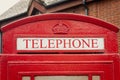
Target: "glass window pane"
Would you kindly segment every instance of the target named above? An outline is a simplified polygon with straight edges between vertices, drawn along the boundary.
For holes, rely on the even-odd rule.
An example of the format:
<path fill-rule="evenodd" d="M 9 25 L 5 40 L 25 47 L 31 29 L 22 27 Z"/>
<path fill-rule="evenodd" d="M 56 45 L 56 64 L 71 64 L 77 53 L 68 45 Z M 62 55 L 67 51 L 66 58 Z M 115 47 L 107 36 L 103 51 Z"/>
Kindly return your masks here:
<path fill-rule="evenodd" d="M 31 80 L 30 77 L 31 76 L 24 76 L 23 75 L 22 80 Z"/>
<path fill-rule="evenodd" d="M 88 80 L 88 76 L 36 76 L 34 80 Z"/>
<path fill-rule="evenodd" d="M 92 80 L 100 80 L 100 76 L 92 76 Z"/>

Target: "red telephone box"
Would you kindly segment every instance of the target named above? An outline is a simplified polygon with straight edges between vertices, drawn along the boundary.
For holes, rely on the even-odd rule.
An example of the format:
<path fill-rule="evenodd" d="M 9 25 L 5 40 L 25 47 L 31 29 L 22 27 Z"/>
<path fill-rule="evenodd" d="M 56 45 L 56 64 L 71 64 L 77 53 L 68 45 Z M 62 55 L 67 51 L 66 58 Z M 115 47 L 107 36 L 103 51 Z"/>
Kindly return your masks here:
<path fill-rule="evenodd" d="M 1 28 L 2 36 L 2 53 L 0 56 L 0 80 L 54 80 L 67 80 L 65 79 L 74 80 L 120 80 L 120 57 L 118 53 L 117 33 L 119 29 L 115 26 L 111 24 L 105 22 L 94 18 L 75 14 L 67 14 L 61 13 L 59 14 L 48 14 L 35 16 L 26 18 L 16 21 Z"/>

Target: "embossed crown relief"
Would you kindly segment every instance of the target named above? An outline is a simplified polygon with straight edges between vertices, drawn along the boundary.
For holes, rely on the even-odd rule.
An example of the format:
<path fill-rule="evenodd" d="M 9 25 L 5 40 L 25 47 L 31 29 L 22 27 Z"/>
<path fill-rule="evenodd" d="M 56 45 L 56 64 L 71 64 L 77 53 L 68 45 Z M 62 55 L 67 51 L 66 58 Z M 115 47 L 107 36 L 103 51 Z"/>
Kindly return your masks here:
<path fill-rule="evenodd" d="M 62 21 L 60 21 L 54 25 L 52 29 L 53 33 L 56 34 L 67 34 L 69 32 L 70 28 L 68 24 Z"/>

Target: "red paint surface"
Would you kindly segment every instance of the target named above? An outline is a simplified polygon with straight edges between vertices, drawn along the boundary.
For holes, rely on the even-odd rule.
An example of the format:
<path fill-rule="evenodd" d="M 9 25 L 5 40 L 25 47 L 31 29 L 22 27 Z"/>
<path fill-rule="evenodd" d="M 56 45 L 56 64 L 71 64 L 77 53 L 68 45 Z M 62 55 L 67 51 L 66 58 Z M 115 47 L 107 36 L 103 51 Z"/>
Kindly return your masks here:
<path fill-rule="evenodd" d="M 87 75 L 89 76 L 89 80 L 92 80 L 92 75 L 100 75 L 101 79 L 102 80 L 120 80 L 120 57 L 117 53 L 118 51 L 117 36 L 118 28 L 110 24 L 94 18 L 79 15 L 71 14 L 44 14 L 46 15 L 42 15 L 31 17 L 25 18 L 7 25 L 1 28 L 2 33 L 3 31 L 2 38 L 2 44 L 3 54 L 0 55 L 0 80 L 21 80 L 22 76 L 31 76 L 31 80 L 34 80 L 34 76 L 38 75 L 42 75 L 42 76 L 46 75 L 50 76 L 51 75 L 80 75 Z M 26 51 L 21 51 L 20 50 L 21 54 L 17 54 L 19 53 L 16 49 L 16 38 L 19 37 L 64 37 L 94 37 L 103 37 L 105 40 L 105 50 L 100 54 L 101 51 L 86 51 L 88 54 L 83 54 L 86 52 L 82 51 L 78 52 L 74 51 L 70 53 L 67 51 L 55 51 L 50 54 L 50 51 L 46 51 L 40 52 L 41 51 L 32 52 L 33 54 L 28 54 L 32 51 L 24 52 Z M 90 53 L 95 53 L 96 54 L 92 54 Z M 59 27 L 62 26 L 62 28 Z"/>
<path fill-rule="evenodd" d="M 65 75 L 89 75 L 90 78 L 90 75 L 99 75 L 101 76 L 101 80 L 118 80 L 120 79 L 119 76 L 120 75 L 119 70 L 119 65 L 118 60 L 118 55 L 114 54 L 115 55 L 101 54 L 81 54 L 73 54 L 69 55 L 65 54 L 47 54 L 49 55 L 44 54 L 40 55 L 30 55 L 32 54 L 26 55 L 15 54 L 11 55 L 0 55 L 2 56 L 1 71 L 1 80 L 21 80 L 21 77 L 24 76 L 32 76 L 30 77 L 41 76 L 39 75 L 43 76 L 58 75 L 56 76 Z"/>
<path fill-rule="evenodd" d="M 18 51 L 16 49 L 16 38 L 19 37 L 58 37 L 56 38 L 63 37 L 103 37 L 105 40 L 105 50 L 101 52 L 107 53 L 117 53 L 118 51 L 117 37 L 116 32 L 118 32 L 118 28 L 115 26 L 113 26 L 113 25 L 97 19 L 85 16 L 78 15 L 72 14 L 44 14 L 46 15 L 42 15 L 31 17 L 25 18 L 7 25 L 1 28 L 1 29 L 3 33 L 3 41 L 2 39 L 3 47 L 3 53 L 18 53 Z M 77 51 L 80 52 L 92 52 L 90 51 Z M 100 52 L 101 51 L 94 51 L 96 52 Z M 62 51 L 58 51 L 56 52 L 60 52 Z M 70 52 L 72 51 L 67 51 Z M 28 50 L 27 52 L 29 52 Z M 38 50 L 37 52 L 39 52 Z M 64 52 L 63 50 L 62 52 Z"/>

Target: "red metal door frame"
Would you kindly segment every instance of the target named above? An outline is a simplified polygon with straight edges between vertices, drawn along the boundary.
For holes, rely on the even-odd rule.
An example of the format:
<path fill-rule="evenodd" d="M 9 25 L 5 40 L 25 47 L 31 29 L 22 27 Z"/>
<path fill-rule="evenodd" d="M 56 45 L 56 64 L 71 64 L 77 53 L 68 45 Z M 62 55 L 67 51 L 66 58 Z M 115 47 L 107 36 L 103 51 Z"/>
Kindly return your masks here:
<path fill-rule="evenodd" d="M 118 67 L 119 67 L 118 55 L 101 55 L 103 54 L 95 55 L 78 55 L 80 54 L 73 55 L 59 54 L 51 55 L 47 55 L 43 54 L 45 55 L 8 55 L 2 56 L 2 59 L 4 59 L 1 64 L 2 64 L 1 68 L 2 72 L 1 76 L 1 80 L 17 80 L 22 78 L 20 77 L 24 75 L 27 76 L 31 76 L 31 79 L 33 80 L 34 76 L 37 75 L 45 76 L 46 75 L 50 76 L 53 75 L 69 75 L 85 75 L 87 74 L 90 78 L 89 80 L 91 80 L 91 77 L 93 75 L 99 75 L 101 76 L 101 80 L 119 80 L 119 71 Z"/>
<path fill-rule="evenodd" d="M 36 72 L 31 73 L 27 72 L 26 73 L 22 72 L 24 73 L 19 73 L 18 76 L 18 80 L 22 80 L 23 75 L 24 76 L 28 76 L 32 79 L 30 80 L 34 80 L 35 76 L 88 76 L 88 80 L 92 80 L 92 76 L 100 76 L 100 80 L 104 80 L 105 79 L 104 76 L 104 72 L 100 71 L 94 71 L 96 72 L 88 71 L 83 72 L 79 71 L 56 71 L 58 72 L 54 71 L 47 71 L 49 72 L 45 71 L 40 71 L 42 72 L 38 72 L 34 73 Z"/>

